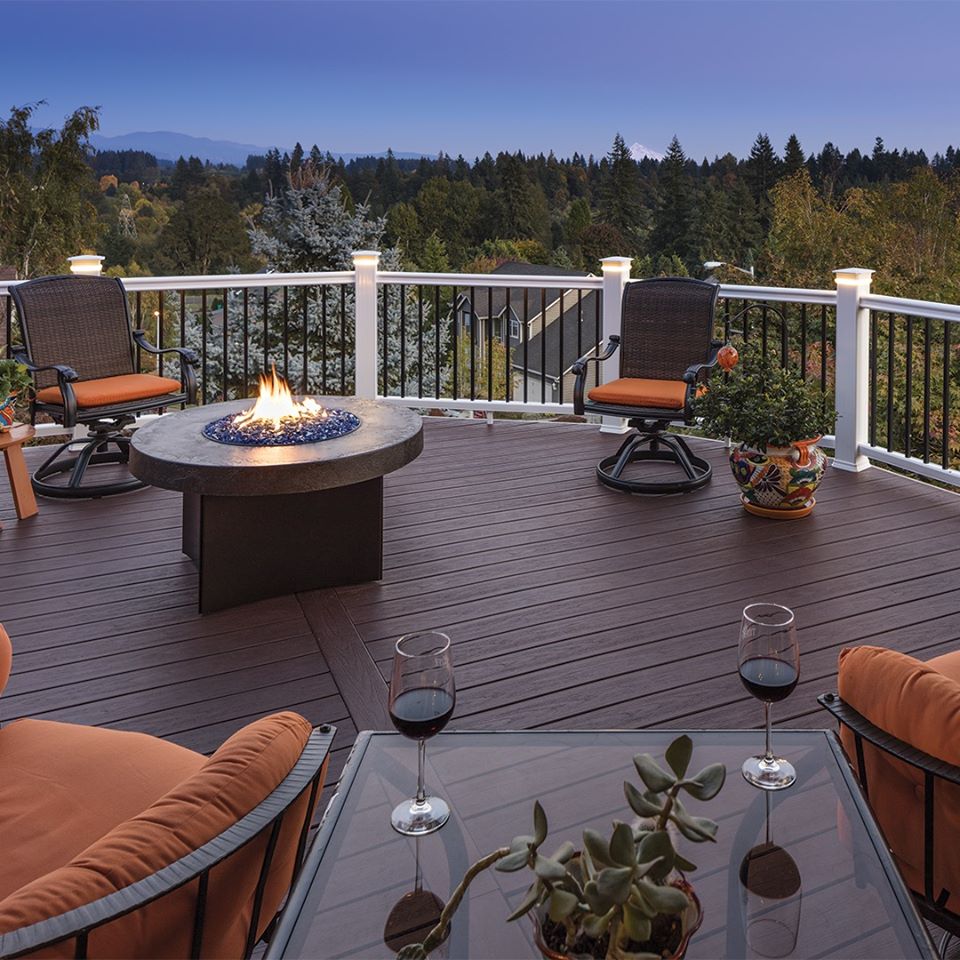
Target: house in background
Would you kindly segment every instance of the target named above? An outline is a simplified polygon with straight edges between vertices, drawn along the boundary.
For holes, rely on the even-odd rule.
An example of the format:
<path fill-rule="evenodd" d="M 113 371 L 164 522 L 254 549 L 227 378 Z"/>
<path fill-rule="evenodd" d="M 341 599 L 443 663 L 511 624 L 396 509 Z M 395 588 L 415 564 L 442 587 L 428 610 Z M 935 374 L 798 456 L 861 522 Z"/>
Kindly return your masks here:
<path fill-rule="evenodd" d="M 474 334 L 476 364 L 486 363 L 488 344 L 494 339 L 509 347 L 512 374 L 508 399 L 535 402 L 569 402 L 572 398 L 574 377 L 570 369 L 579 357 L 594 354 L 602 333 L 599 292 L 594 290 L 542 288 L 522 290 L 481 287 L 459 293 L 456 306 L 458 331 L 463 338 Z M 551 266 L 508 261 L 493 270 L 493 275 L 532 276 L 583 276 L 582 272 Z M 588 387 L 595 385 L 596 365 L 590 365 Z"/>

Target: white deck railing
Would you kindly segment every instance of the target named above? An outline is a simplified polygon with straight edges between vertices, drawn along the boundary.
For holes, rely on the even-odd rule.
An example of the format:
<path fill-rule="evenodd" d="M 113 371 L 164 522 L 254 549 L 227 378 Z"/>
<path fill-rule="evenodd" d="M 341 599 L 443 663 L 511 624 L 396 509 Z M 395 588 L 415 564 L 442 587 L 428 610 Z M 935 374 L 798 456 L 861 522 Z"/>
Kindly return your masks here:
<path fill-rule="evenodd" d="M 122 281 L 132 296 L 160 292 L 190 293 L 204 291 L 275 290 L 335 286 L 348 288 L 355 393 L 413 407 L 436 407 L 493 412 L 568 413 L 574 411 L 570 396 L 555 400 L 517 399 L 508 388 L 508 399 L 454 395 L 457 389 L 414 397 L 405 386 L 385 391 L 382 291 L 390 287 L 420 290 L 422 311 L 423 291 L 439 288 L 469 291 L 473 288 L 518 291 L 558 291 L 570 301 L 590 294 L 599 298 L 592 327 L 583 331 L 588 350 L 595 330 L 604 342 L 619 331 L 622 293 L 629 277 L 630 259 L 613 257 L 602 261 L 602 276 L 575 276 L 423 273 L 378 270 L 378 253 L 359 250 L 354 256 L 355 270 L 319 273 L 268 273 L 165 277 L 133 277 Z M 960 306 L 871 294 L 872 270 L 849 269 L 836 271 L 836 290 L 733 285 L 721 285 L 720 299 L 775 305 L 815 305 L 830 312 L 831 344 L 820 343 L 821 352 L 833 351 L 831 366 L 838 414 L 836 434 L 823 440 L 835 450 L 834 466 L 849 470 L 866 470 L 872 460 L 933 479 L 960 485 L 960 470 L 953 468 L 949 450 L 935 462 L 930 454 L 930 437 L 938 433 L 947 442 L 952 374 L 949 351 L 945 351 L 942 421 L 938 426 L 931 411 L 930 342 L 924 338 L 922 455 L 893 449 L 892 433 L 883 444 L 871 441 L 871 424 L 877 423 L 876 351 L 876 316 L 880 314 L 943 324 L 942 340 L 960 342 L 960 331 L 952 338 L 953 325 L 960 322 Z M 914 422 L 912 406 L 900 418 L 908 442 Z M 0 292 L 10 317 L 8 292 L 18 281 L 0 281 Z M 616 377 L 615 362 L 603 374 L 604 380 Z M 907 378 L 913 377 L 914 357 L 907 358 Z M 619 422 L 605 423 L 605 430 L 619 430 Z M 60 429 L 49 423 L 40 432 L 51 433 Z M 887 382 L 887 397 L 893 396 L 893 386 Z"/>

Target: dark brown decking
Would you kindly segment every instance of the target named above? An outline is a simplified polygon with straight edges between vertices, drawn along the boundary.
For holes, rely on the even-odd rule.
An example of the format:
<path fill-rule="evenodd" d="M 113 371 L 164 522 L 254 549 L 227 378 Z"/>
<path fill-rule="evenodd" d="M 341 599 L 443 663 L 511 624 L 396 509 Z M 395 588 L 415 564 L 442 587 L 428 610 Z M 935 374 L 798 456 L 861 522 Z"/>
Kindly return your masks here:
<path fill-rule="evenodd" d="M 735 669 L 738 622 L 743 604 L 762 597 L 796 608 L 802 653 L 801 682 L 792 698 L 774 710 L 775 722 L 797 726 L 827 726 L 814 697 L 834 684 L 837 652 L 858 641 L 887 645 L 927 658 L 960 647 L 960 498 L 950 492 L 876 469 L 857 475 L 830 471 L 811 519 L 786 524 L 749 517 L 740 509 L 721 445 L 702 443 L 716 470 L 709 487 L 682 497 L 636 498 L 605 489 L 594 480 L 593 464 L 619 440 L 582 425 L 429 419 L 423 456 L 386 480 L 385 577 L 379 583 L 281 598 L 202 617 L 196 613 L 196 574 L 180 550 L 180 497 L 157 488 L 104 501 L 42 501 L 39 517 L 17 523 L 5 485 L 0 496 L 0 617 L 15 642 L 14 675 L 0 703 L 0 721 L 31 716 L 148 731 L 207 753 L 252 717 L 287 708 L 339 726 L 334 772 L 341 766 L 358 728 L 387 726 L 386 687 L 393 639 L 411 629 L 440 628 L 452 636 L 459 693 L 454 726 L 465 728 L 702 726 L 758 727 L 762 711 L 742 690 Z"/>

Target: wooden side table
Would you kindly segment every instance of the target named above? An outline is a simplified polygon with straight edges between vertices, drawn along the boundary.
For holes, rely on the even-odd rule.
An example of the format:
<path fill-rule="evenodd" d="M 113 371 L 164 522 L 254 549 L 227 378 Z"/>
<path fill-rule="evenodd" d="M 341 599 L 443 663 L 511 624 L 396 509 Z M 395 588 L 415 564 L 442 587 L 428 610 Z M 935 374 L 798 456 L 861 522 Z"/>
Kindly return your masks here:
<path fill-rule="evenodd" d="M 8 477 L 18 518 L 23 519 L 36 515 L 38 508 L 22 448 L 23 443 L 35 436 L 35 429 L 29 425 L 16 425 L 6 432 L 0 433 L 0 449 L 3 453 Z"/>

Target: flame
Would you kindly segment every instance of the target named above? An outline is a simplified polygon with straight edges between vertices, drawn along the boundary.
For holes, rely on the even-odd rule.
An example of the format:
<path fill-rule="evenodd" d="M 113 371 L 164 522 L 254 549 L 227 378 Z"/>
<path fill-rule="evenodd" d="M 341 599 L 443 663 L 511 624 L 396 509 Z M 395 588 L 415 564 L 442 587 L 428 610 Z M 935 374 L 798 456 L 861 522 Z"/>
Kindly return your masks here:
<path fill-rule="evenodd" d="M 306 397 L 301 401 L 295 401 L 286 380 L 277 374 L 274 364 L 270 376 L 261 375 L 259 379 L 260 385 L 259 394 L 253 407 L 238 414 L 233 426 L 240 427 L 249 426 L 256 422 L 271 423 L 274 429 L 279 431 L 282 427 L 284 419 L 327 418 L 327 411 L 311 398 Z"/>

